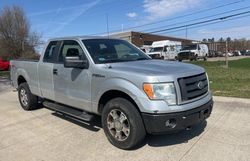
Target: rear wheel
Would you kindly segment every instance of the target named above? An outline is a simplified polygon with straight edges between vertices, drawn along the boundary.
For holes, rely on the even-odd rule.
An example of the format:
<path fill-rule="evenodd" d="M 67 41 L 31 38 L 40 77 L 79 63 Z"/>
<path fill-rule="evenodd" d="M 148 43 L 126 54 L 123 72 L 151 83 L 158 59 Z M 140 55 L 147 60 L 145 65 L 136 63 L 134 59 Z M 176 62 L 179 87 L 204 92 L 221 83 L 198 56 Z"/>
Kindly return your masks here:
<path fill-rule="evenodd" d="M 18 88 L 18 93 L 19 101 L 21 105 L 24 110 L 33 110 L 38 108 L 39 107 L 38 98 L 38 97 L 32 94 L 27 83 L 25 83 L 27 82 L 20 84 Z"/>
<path fill-rule="evenodd" d="M 138 111 L 134 105 L 129 101 L 123 98 L 115 98 L 111 100 L 105 105 L 105 106 L 102 113 L 102 125 L 105 133 L 110 143 L 117 147 L 121 149 L 130 149 L 136 146 L 144 139 L 146 134 L 142 119 Z"/>

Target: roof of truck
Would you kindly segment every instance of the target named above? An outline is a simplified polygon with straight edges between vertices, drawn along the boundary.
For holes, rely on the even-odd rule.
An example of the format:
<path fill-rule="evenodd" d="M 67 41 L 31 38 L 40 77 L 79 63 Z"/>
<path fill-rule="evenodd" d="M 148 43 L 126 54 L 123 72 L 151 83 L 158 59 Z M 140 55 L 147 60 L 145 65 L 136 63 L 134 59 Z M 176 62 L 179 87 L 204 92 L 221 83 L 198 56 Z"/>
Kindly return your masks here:
<path fill-rule="evenodd" d="M 116 39 L 118 38 L 114 38 L 106 36 L 67 36 L 69 37 L 64 37 L 52 38 L 48 40 L 50 41 L 54 41 L 63 40 L 67 40 L 76 39 L 80 40 L 93 39 Z"/>

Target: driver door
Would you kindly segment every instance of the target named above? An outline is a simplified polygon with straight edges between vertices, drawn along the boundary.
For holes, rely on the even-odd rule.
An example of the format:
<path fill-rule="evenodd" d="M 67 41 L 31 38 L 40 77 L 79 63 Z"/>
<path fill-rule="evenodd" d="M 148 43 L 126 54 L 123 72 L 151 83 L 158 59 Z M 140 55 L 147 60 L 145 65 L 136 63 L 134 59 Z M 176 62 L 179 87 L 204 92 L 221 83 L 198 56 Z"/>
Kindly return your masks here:
<path fill-rule="evenodd" d="M 89 70 L 90 69 L 70 68 L 65 68 L 64 65 L 64 60 L 66 56 L 78 56 L 82 59 L 86 59 L 87 61 L 87 58 L 82 48 L 77 41 L 73 40 L 64 40 L 59 54 L 58 63 L 54 65 L 54 70 L 53 68 L 54 73 L 53 78 L 54 83 L 55 99 L 58 102 L 64 104 L 81 109 L 87 111 L 91 111 L 91 84 L 90 82 L 91 78 L 91 74 Z"/>

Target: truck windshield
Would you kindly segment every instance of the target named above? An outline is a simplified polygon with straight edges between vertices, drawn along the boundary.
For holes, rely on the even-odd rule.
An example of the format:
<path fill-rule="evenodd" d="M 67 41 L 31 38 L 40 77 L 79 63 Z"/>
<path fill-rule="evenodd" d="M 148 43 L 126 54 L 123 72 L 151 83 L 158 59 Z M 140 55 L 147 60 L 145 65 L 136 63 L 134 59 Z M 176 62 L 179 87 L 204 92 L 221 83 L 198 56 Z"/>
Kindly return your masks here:
<path fill-rule="evenodd" d="M 151 47 L 150 52 L 161 52 L 163 49 L 163 47 L 154 47 L 156 48 L 152 48 Z"/>
<path fill-rule="evenodd" d="M 149 57 L 140 50 L 135 47 L 126 41 L 122 40 L 112 39 L 89 39 L 87 40 L 82 40 L 86 48 L 90 54 L 93 60 L 96 64 L 110 63 L 121 62 L 130 61 L 145 60 L 150 59 Z"/>
<path fill-rule="evenodd" d="M 197 49 L 197 45 L 195 44 L 196 45 L 191 45 L 185 46 L 181 49 L 183 50 L 196 50 Z"/>

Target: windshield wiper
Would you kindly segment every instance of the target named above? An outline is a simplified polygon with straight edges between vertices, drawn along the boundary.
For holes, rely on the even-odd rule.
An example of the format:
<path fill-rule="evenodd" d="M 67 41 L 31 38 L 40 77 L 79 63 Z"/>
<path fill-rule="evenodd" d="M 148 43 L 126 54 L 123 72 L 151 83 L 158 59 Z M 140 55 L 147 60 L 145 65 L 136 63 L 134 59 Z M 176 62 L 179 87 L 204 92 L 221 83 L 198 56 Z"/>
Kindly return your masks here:
<path fill-rule="evenodd" d="M 122 62 L 127 61 L 128 60 L 116 59 L 106 59 L 108 60 L 103 60 L 102 63 L 109 63 Z"/>

